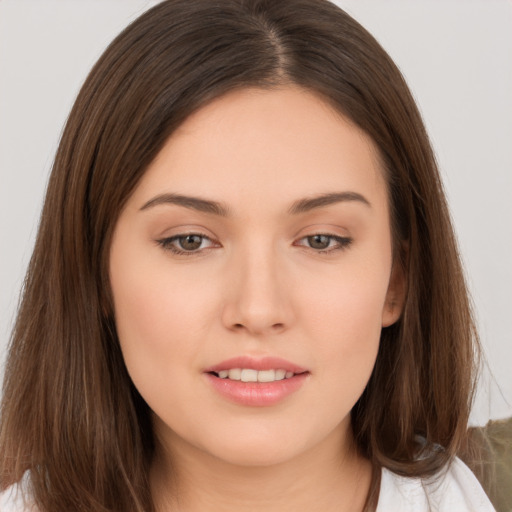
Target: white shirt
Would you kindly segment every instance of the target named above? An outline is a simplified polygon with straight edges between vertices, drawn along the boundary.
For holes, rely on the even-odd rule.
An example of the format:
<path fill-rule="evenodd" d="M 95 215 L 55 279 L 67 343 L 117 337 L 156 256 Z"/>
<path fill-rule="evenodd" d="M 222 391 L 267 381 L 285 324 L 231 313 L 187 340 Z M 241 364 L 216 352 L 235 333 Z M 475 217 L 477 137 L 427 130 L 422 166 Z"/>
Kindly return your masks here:
<path fill-rule="evenodd" d="M 438 479 L 429 484 L 419 478 L 411 478 L 401 477 L 383 468 L 377 512 L 496 512 L 478 481 L 471 471 L 463 462 L 456 458 L 448 470 Z M 21 496 L 17 495 L 16 490 L 12 487 L 0 495 L 0 512 L 35 512 L 31 508 L 24 505 Z"/>
<path fill-rule="evenodd" d="M 408 478 L 399 476 L 384 468 L 382 472 L 381 483 L 377 512 L 496 512 L 474 474 L 460 459 L 455 458 L 448 470 L 438 478 L 434 479 L 429 483 L 419 478 Z"/>

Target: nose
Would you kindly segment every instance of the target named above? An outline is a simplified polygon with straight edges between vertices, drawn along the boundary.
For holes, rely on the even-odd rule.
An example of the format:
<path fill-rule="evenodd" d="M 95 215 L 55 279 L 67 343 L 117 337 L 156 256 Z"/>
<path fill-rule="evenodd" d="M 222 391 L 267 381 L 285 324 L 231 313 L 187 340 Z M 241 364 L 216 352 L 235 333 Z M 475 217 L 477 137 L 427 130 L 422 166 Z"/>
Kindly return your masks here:
<path fill-rule="evenodd" d="M 287 329 L 293 321 L 293 310 L 291 302 L 291 289 L 287 280 L 287 274 L 284 263 L 280 260 L 273 248 L 268 247 L 255 251 L 248 251 L 233 258 L 227 273 L 226 296 L 222 318 L 224 324 L 228 330 L 245 332 L 254 336 L 265 336 L 278 333 Z"/>

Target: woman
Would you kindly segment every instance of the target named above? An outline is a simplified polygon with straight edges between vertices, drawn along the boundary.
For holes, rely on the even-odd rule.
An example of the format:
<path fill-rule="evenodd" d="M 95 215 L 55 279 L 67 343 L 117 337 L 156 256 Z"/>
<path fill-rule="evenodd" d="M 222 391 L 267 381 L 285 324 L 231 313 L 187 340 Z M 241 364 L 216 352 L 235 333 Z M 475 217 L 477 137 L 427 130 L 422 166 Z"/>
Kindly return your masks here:
<path fill-rule="evenodd" d="M 478 343 L 441 183 L 421 119 L 399 71 L 375 40 L 345 13 L 326 1 L 175 0 L 161 3 L 130 25 L 108 48 L 86 80 L 68 120 L 55 161 L 6 370 L 0 439 L 1 485 L 10 501 L 15 482 L 40 512 L 63 510 L 314 510 L 493 510 L 473 475 L 455 456 L 465 441 Z"/>

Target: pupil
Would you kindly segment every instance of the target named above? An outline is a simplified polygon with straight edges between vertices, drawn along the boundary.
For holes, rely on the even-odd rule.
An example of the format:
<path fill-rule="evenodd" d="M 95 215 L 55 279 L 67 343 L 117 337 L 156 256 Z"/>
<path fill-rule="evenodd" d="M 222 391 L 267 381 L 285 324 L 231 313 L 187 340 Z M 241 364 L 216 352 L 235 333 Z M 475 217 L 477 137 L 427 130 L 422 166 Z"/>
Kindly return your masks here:
<path fill-rule="evenodd" d="M 179 241 L 181 247 L 186 250 L 193 250 L 197 249 L 201 246 L 202 238 L 201 236 L 197 235 L 188 235 L 180 238 Z"/>
<path fill-rule="evenodd" d="M 327 235 L 314 235 L 309 237 L 308 236 L 308 241 L 311 247 L 317 249 L 324 249 L 328 247 L 330 239 Z"/>

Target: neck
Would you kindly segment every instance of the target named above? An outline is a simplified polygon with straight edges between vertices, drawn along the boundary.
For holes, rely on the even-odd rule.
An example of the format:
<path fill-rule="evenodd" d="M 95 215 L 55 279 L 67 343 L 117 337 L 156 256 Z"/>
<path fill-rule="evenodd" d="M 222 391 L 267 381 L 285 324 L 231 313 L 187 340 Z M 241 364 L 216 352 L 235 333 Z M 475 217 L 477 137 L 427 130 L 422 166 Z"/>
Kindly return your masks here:
<path fill-rule="evenodd" d="M 160 449 L 154 463 L 152 475 L 152 486 L 157 512 L 231 512 L 243 510 L 249 511 L 284 512 L 300 510 L 321 510 L 325 512 L 363 511 L 371 480 L 371 464 L 357 453 L 351 438 L 341 443 L 339 431 L 334 431 L 331 438 L 324 439 L 321 444 L 291 460 L 267 466 L 241 466 L 228 463 L 187 444 L 181 439 L 175 439 L 170 450 L 168 444 Z"/>

